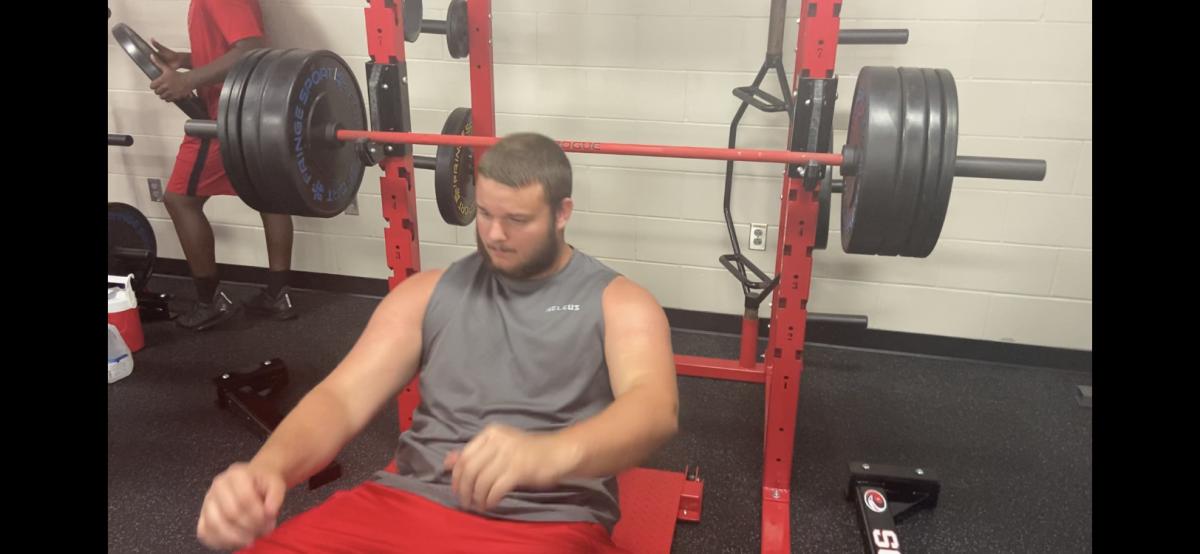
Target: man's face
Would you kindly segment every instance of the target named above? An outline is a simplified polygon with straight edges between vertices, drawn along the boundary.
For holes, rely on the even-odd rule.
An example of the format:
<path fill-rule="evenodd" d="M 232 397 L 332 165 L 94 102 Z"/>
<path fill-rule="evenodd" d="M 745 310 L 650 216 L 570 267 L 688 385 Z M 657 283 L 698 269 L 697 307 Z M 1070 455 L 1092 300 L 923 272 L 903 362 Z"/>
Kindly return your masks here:
<path fill-rule="evenodd" d="M 500 274 L 516 279 L 539 277 L 554 266 L 562 244 L 560 236 L 573 208 L 572 198 L 565 198 L 556 218 L 545 198 L 542 184 L 532 184 L 515 189 L 479 175 L 476 183 L 477 227 L 477 247 L 490 267 Z"/>

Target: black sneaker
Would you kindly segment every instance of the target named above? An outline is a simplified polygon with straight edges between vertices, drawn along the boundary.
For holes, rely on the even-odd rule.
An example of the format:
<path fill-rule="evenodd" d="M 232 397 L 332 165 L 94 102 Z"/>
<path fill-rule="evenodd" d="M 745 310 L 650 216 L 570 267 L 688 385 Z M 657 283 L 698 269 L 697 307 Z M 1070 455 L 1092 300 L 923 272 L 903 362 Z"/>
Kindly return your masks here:
<path fill-rule="evenodd" d="M 278 295 L 271 297 L 265 289 L 261 289 L 258 294 L 246 303 L 247 311 L 254 314 L 273 318 L 279 320 L 293 319 L 298 315 L 291 301 L 289 288 L 285 286 L 279 291 Z"/>
<path fill-rule="evenodd" d="M 240 306 L 236 303 L 223 291 L 218 290 L 210 302 L 197 302 L 191 311 L 176 318 L 176 324 L 185 328 L 201 331 L 214 327 L 230 319 L 240 311 Z"/>

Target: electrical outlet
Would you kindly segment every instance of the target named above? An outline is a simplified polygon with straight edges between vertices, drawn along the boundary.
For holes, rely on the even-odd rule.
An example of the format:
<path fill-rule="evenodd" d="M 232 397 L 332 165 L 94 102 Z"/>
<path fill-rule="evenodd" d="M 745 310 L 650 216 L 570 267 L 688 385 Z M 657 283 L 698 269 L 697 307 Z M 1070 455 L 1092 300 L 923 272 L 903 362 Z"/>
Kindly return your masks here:
<path fill-rule="evenodd" d="M 148 178 L 148 187 L 150 195 L 152 201 L 157 202 L 163 202 L 163 197 L 164 195 L 161 180 L 153 178 Z"/>
<path fill-rule="evenodd" d="M 359 211 L 357 203 L 357 195 L 355 195 L 343 213 L 355 216 L 359 214 Z"/>
<path fill-rule="evenodd" d="M 765 251 L 767 242 L 767 224 L 754 224 L 752 223 L 750 227 L 749 250 Z"/>

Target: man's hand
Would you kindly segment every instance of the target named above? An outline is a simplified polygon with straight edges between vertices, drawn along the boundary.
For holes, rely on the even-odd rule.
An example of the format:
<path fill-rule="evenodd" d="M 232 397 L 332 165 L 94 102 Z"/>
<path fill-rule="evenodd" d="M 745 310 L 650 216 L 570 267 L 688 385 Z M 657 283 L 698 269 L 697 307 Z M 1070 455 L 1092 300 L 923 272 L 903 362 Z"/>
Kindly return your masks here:
<path fill-rule="evenodd" d="M 225 550 L 238 549 L 249 545 L 258 537 L 266 534 L 275 528 L 279 510 L 286 491 L 286 484 L 282 476 L 245 463 L 236 463 L 215 478 L 204 500 L 197 528 L 197 537 L 206 546 L 215 550 Z"/>
<path fill-rule="evenodd" d="M 152 55 L 152 60 L 162 71 L 162 75 L 151 82 L 150 87 L 163 101 L 172 102 L 181 100 L 189 96 L 195 87 L 191 82 L 190 72 L 179 72 Z"/>
<path fill-rule="evenodd" d="M 152 47 L 157 51 L 152 54 L 152 58 L 156 57 L 171 69 L 176 70 L 188 67 L 189 63 L 190 54 L 176 52 L 160 44 L 153 38 L 151 38 Z"/>
<path fill-rule="evenodd" d="M 444 467 L 452 470 L 452 488 L 459 497 L 463 509 L 487 510 L 496 506 L 505 495 L 518 487 L 547 488 L 554 486 L 577 464 L 578 451 L 552 434 L 530 433 L 506 425 L 490 424 L 461 450 L 452 451 L 444 460 Z"/>

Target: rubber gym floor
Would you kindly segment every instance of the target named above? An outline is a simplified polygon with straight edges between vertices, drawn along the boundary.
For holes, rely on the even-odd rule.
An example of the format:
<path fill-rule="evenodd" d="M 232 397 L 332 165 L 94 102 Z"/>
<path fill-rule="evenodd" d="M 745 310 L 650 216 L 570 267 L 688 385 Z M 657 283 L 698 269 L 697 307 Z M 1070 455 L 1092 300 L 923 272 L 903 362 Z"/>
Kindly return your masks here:
<path fill-rule="evenodd" d="M 792 552 L 855 553 L 864 551 L 855 505 L 845 500 L 849 461 L 931 468 L 941 479 L 938 507 L 920 512 L 897 527 L 908 552 L 949 553 L 981 552 L 1064 553 L 1092 551 L 1092 415 L 1076 398 L 1077 385 L 1091 385 L 1092 373 L 928 357 L 809 344 L 801 381 L 790 504 Z M 338 363 L 359 335 L 380 298 L 297 289 L 292 296 L 302 316 L 282 323 L 242 314 L 222 327 L 200 333 L 185 331 L 167 320 L 145 324 L 146 348 L 136 354 L 133 374 L 108 386 L 108 543 L 110 552 L 208 552 L 194 537 L 199 508 L 211 479 L 231 463 L 252 457 L 262 441 L 230 413 L 216 408 L 216 390 L 211 380 L 222 372 L 250 370 L 266 359 L 280 357 L 288 368 L 289 384 L 280 403 L 289 408 Z M 699 464 L 705 487 L 702 522 L 677 524 L 673 553 L 759 552 L 763 405 L 762 385 L 680 377 L 680 433 L 643 465 L 680 472 L 688 464 Z M 353 487 L 387 465 L 395 445 L 398 428 L 395 403 L 390 403 L 338 457 L 343 477 L 312 492 L 302 485 L 289 491 L 281 513 L 281 521 L 316 505 L 337 490 Z M 737 336 L 674 329 L 672 336 L 675 353 L 736 359 Z M 149 288 L 172 294 L 175 312 L 189 307 L 195 293 L 190 280 L 156 274 Z M 228 284 L 226 290 L 245 300 L 255 291 L 249 285 Z"/>

